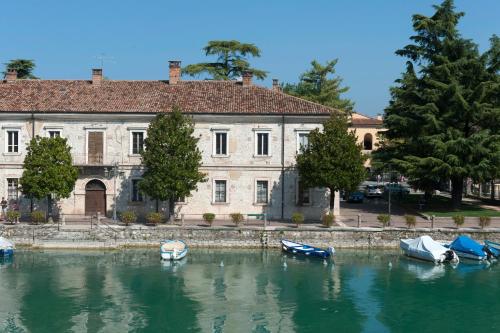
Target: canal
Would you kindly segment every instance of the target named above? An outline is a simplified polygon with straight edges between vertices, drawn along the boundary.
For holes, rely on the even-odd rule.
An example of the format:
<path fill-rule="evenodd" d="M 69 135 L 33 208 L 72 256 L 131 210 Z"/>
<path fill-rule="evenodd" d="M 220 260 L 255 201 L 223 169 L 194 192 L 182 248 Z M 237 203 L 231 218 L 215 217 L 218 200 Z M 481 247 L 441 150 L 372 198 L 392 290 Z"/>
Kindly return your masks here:
<path fill-rule="evenodd" d="M 13 259 L 0 261 L 0 332 L 419 332 L 494 332 L 500 330 L 500 266 L 462 262 L 457 266 L 437 266 L 403 257 L 396 251 L 367 251 L 339 250 L 333 261 L 307 260 L 285 256 L 277 250 L 212 250 L 192 249 L 185 261 L 174 264 L 160 261 L 158 251 L 147 249 L 114 251 L 52 251 L 18 250 Z"/>

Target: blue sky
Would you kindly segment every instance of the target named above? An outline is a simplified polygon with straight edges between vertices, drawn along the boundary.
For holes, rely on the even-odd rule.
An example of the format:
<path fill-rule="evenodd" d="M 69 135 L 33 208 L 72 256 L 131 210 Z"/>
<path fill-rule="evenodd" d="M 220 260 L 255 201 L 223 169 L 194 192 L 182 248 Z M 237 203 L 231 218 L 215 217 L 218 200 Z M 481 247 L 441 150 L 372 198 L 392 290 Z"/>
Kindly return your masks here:
<path fill-rule="evenodd" d="M 404 60 L 394 55 L 394 51 L 408 43 L 408 38 L 411 34 L 411 14 L 418 13 L 430 15 L 433 11 L 431 5 L 440 2 L 425 0 L 321 0 L 315 1 L 273 0 L 174 1 L 162 0 L 87 0 L 83 1 L 25 0 L 21 1 L 3 1 L 0 10 L 0 63 L 16 58 L 28 58 L 37 61 L 36 75 L 46 79 L 90 79 L 91 68 L 100 66 L 97 57 L 102 54 L 111 59 L 104 61 L 104 74 L 111 79 L 150 80 L 168 78 L 168 60 L 182 60 L 183 65 L 206 60 L 201 50 L 208 40 L 231 39 L 254 43 L 262 49 L 262 57 L 251 61 L 254 66 L 269 71 L 269 78 L 259 84 L 270 86 L 272 77 L 287 82 L 296 82 L 300 73 L 304 72 L 313 58 L 322 62 L 339 57 L 337 72 L 352 89 L 345 95 L 356 102 L 356 111 L 371 115 L 382 113 L 389 100 L 388 88 L 404 69 Z M 488 40 L 493 33 L 500 34 L 500 0 L 456 0 L 457 9 L 467 12 L 460 25 L 463 36 L 476 40 L 482 51 L 488 47 Z"/>

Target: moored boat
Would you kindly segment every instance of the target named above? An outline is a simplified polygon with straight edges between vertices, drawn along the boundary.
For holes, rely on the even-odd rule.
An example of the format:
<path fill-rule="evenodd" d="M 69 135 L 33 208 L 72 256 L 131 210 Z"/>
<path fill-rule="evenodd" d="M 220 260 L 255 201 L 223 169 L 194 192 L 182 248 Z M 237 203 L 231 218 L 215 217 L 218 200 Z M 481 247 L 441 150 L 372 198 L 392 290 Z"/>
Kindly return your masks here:
<path fill-rule="evenodd" d="M 294 242 L 286 240 L 281 240 L 282 250 L 288 253 L 294 254 L 298 254 L 303 255 L 309 257 L 323 258 L 324 259 L 329 257 L 335 253 L 334 247 L 330 247 L 326 250 L 319 248 L 313 247 L 308 245 Z"/>
<path fill-rule="evenodd" d="M 163 260 L 179 260 L 183 258 L 187 255 L 188 250 L 188 246 L 184 242 L 180 240 L 163 240 L 160 245 L 160 255 Z"/>
<path fill-rule="evenodd" d="M 485 241 L 486 250 L 489 251 L 494 258 L 499 258 L 500 256 L 500 243 L 498 243 L 491 241 L 485 240 L 484 243 Z"/>
<path fill-rule="evenodd" d="M 4 237 L 0 237 L 0 257 L 9 257 L 13 255 L 15 247 L 13 243 L 5 238 Z"/>
<path fill-rule="evenodd" d="M 482 245 L 469 237 L 464 235 L 461 235 L 455 239 L 452 243 L 450 243 L 447 247 L 455 252 L 459 257 L 474 260 L 484 260 L 489 259 L 491 255 L 488 253 L 485 245 Z"/>
<path fill-rule="evenodd" d="M 445 247 L 441 244 L 433 240 L 430 236 L 425 235 L 414 239 L 400 239 L 400 247 L 406 255 L 412 257 L 436 263 L 451 262 L 458 262 L 459 259 L 456 253 L 452 250 Z"/>

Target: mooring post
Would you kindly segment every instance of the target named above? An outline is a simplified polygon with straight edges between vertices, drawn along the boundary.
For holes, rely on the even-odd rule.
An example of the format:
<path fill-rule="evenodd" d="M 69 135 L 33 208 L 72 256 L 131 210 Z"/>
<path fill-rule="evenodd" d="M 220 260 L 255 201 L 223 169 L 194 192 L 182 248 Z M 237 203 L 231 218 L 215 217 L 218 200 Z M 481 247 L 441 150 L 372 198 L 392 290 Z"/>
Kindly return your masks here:
<path fill-rule="evenodd" d="M 185 225 L 184 224 L 185 215 L 184 217 L 185 214 L 181 214 L 181 226 Z"/>
<path fill-rule="evenodd" d="M 357 216 L 357 228 L 360 228 L 361 220 L 361 216 L 359 213 Z"/>
<path fill-rule="evenodd" d="M 431 229 L 434 229 L 434 222 L 435 216 L 433 215 L 431 215 Z"/>
<path fill-rule="evenodd" d="M 97 212 L 96 225 L 97 227 L 100 223 L 101 217 L 101 212 Z"/>

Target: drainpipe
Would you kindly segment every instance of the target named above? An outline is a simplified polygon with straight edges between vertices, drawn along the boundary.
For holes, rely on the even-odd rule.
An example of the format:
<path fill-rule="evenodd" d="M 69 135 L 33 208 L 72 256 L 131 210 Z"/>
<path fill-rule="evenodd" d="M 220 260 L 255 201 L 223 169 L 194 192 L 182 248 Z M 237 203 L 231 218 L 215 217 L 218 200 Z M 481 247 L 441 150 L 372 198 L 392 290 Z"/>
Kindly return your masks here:
<path fill-rule="evenodd" d="M 32 131 L 31 130 L 32 139 L 34 139 L 35 135 L 35 121 L 34 114 L 32 111 L 31 115 Z M 30 212 L 33 212 L 34 204 L 33 199 L 34 198 L 30 197 Z"/>
<path fill-rule="evenodd" d="M 281 209 L 281 220 L 284 220 L 285 196 L 284 198 L 285 192 L 285 165 L 284 167 L 285 159 L 285 150 L 284 146 L 285 138 L 285 117 L 283 113 L 282 116 L 282 125 L 281 156 Z"/>

